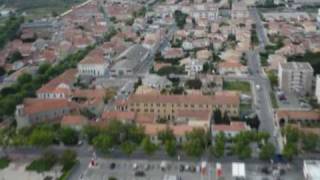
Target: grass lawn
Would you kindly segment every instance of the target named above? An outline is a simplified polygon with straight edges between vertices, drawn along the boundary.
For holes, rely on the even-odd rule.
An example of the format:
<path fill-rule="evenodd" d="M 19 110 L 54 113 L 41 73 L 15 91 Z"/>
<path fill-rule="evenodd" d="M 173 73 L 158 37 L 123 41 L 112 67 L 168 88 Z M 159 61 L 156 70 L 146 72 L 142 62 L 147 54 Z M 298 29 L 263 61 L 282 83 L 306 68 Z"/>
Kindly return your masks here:
<path fill-rule="evenodd" d="M 3 169 L 9 166 L 10 162 L 10 159 L 7 157 L 4 157 L 0 158 L 0 169 Z"/>
<path fill-rule="evenodd" d="M 244 93 L 250 93 L 251 91 L 251 87 L 249 82 L 237 81 L 224 81 L 223 84 L 223 89 L 225 90 L 240 91 Z"/>

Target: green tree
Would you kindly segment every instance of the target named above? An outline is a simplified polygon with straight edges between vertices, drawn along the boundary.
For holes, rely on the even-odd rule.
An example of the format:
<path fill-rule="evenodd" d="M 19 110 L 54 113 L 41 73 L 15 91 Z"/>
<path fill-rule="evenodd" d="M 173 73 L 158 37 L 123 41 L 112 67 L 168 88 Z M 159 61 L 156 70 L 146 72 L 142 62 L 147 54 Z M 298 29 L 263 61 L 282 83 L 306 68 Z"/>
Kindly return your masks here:
<path fill-rule="evenodd" d="M 205 130 L 201 128 L 195 128 L 190 132 L 186 133 L 186 141 L 183 145 L 183 148 L 187 155 L 195 157 L 197 157 L 201 156 L 208 144 L 208 136 Z"/>
<path fill-rule="evenodd" d="M 230 118 L 227 111 L 224 112 L 223 120 L 223 124 L 230 124 Z"/>
<path fill-rule="evenodd" d="M 32 81 L 32 76 L 29 74 L 25 73 L 21 75 L 20 75 L 17 80 L 17 81 L 19 85 L 29 83 Z"/>
<path fill-rule="evenodd" d="M 55 134 L 53 132 L 46 129 L 38 128 L 39 129 L 35 129 L 30 136 L 29 141 L 31 145 L 40 146 L 45 147 L 50 145 L 53 144 L 53 141 L 55 137 Z"/>
<path fill-rule="evenodd" d="M 175 156 L 177 152 L 177 151 L 176 147 L 177 149 L 176 140 L 174 139 L 170 139 L 172 140 L 166 140 L 164 144 L 165 145 L 164 147 L 167 154 L 171 157 Z"/>
<path fill-rule="evenodd" d="M 180 29 L 184 29 L 183 28 L 186 23 L 186 19 L 188 15 L 179 10 L 176 10 L 174 13 L 174 18 L 177 25 Z"/>
<path fill-rule="evenodd" d="M 89 144 L 92 144 L 93 143 L 93 139 L 97 136 L 99 135 L 100 131 L 98 127 L 89 125 L 90 126 L 86 126 L 83 128 L 83 132 L 86 136 Z"/>
<path fill-rule="evenodd" d="M 126 155 L 130 155 L 134 152 L 136 148 L 136 144 L 132 143 L 134 142 L 127 141 L 123 143 L 122 143 L 120 147 L 121 147 L 122 152 L 126 154 Z"/>
<path fill-rule="evenodd" d="M 267 74 L 269 79 L 272 86 L 274 87 L 278 86 L 278 78 L 276 74 L 272 72 L 268 72 Z"/>
<path fill-rule="evenodd" d="M 287 126 L 283 129 L 283 133 L 285 134 L 286 139 L 288 143 L 296 143 L 298 142 L 300 138 L 300 134 L 298 129 L 291 126 Z"/>
<path fill-rule="evenodd" d="M 68 127 L 60 129 L 59 134 L 60 140 L 66 145 L 76 145 L 78 143 L 79 137 L 79 133 L 74 129 Z"/>
<path fill-rule="evenodd" d="M 226 140 L 225 136 L 223 132 L 220 132 L 220 133 L 216 135 L 215 140 L 214 146 L 212 147 L 211 151 L 214 156 L 220 158 L 218 157 L 223 157 L 224 155 L 225 142 Z"/>
<path fill-rule="evenodd" d="M 187 80 L 185 84 L 187 88 L 192 89 L 201 89 L 202 85 L 202 83 L 200 79 L 189 79 L 191 80 Z"/>
<path fill-rule="evenodd" d="M 293 160 L 291 159 L 298 154 L 298 151 L 297 144 L 293 143 L 286 143 L 283 149 L 283 152 L 282 153 L 285 158 L 289 160 Z"/>
<path fill-rule="evenodd" d="M 274 145 L 268 142 L 269 143 L 265 143 L 261 148 L 259 156 L 261 160 L 270 160 L 275 154 L 275 149 Z"/>
<path fill-rule="evenodd" d="M 8 56 L 7 58 L 7 62 L 9 63 L 13 63 L 17 61 L 24 59 L 23 58 L 20 52 L 20 51 L 17 50 L 15 51 Z"/>
<path fill-rule="evenodd" d="M 302 135 L 302 146 L 303 150 L 308 151 L 306 152 L 311 152 L 315 151 L 318 145 L 319 138 L 317 134 L 311 133 L 307 133 Z"/>
<path fill-rule="evenodd" d="M 215 124 L 221 124 L 222 122 L 222 114 L 220 110 L 221 109 L 218 109 L 214 110 L 214 114 L 213 112 L 214 116 L 214 120 Z"/>
<path fill-rule="evenodd" d="M 157 145 L 151 142 L 150 137 L 145 137 L 143 140 L 141 145 L 143 149 L 146 154 L 151 155 L 157 150 Z"/>
<path fill-rule="evenodd" d="M 60 158 L 60 163 L 61 163 L 63 167 L 63 171 L 67 171 L 71 169 L 73 167 L 77 160 L 77 155 L 75 151 L 71 150 L 67 150 L 69 149 L 65 150 Z"/>
<path fill-rule="evenodd" d="M 109 153 L 109 151 L 113 146 L 112 139 L 111 137 L 104 134 L 101 134 L 93 138 L 92 142 L 95 148 L 96 148 L 101 151 L 105 153 Z"/>
<path fill-rule="evenodd" d="M 176 140 L 175 139 L 175 137 L 172 130 L 169 128 L 164 129 L 166 130 L 161 131 L 158 133 L 158 137 L 162 144 L 165 144 L 165 142 L 170 141 Z"/>

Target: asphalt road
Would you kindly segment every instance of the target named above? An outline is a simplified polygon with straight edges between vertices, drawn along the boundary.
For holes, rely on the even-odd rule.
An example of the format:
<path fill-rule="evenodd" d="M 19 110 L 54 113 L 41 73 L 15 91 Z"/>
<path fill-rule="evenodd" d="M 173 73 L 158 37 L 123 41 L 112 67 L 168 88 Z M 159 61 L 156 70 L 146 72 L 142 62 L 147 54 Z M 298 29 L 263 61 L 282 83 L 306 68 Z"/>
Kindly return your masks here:
<path fill-rule="evenodd" d="M 269 133 L 271 138 L 271 142 L 275 145 L 277 153 L 280 153 L 281 149 L 280 147 L 279 140 L 281 135 L 273 120 L 274 114 L 271 101 L 270 94 L 272 91 L 269 79 L 266 76 L 261 66 L 259 52 L 264 49 L 264 48 L 269 42 L 265 29 L 256 8 L 250 9 L 250 14 L 255 22 L 256 24 L 256 29 L 259 40 L 259 46 L 260 47 L 248 52 L 248 67 L 251 72 L 252 80 L 255 86 L 254 91 L 255 109 L 258 115 L 261 122 L 260 127 L 260 131 L 265 131 Z M 260 88 L 255 87 L 259 86 Z"/>

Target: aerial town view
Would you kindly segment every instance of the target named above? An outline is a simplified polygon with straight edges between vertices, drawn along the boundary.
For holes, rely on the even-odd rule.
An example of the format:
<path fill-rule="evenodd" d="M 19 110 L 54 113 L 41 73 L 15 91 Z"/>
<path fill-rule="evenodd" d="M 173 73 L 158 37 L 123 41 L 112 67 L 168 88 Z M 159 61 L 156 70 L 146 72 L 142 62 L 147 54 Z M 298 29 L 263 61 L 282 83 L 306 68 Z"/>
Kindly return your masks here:
<path fill-rule="evenodd" d="M 0 0 L 0 180 L 320 180 L 320 0 Z"/>

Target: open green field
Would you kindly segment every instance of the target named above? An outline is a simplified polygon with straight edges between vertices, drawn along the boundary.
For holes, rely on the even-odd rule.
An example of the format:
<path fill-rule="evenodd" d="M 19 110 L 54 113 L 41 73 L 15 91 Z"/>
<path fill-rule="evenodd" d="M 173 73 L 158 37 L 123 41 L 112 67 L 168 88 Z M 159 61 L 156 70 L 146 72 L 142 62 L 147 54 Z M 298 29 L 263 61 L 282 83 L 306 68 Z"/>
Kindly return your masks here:
<path fill-rule="evenodd" d="M 241 91 L 243 93 L 250 93 L 251 91 L 250 83 L 249 82 L 237 81 L 224 81 L 223 84 L 223 88 L 224 90 Z"/>
<path fill-rule="evenodd" d="M 86 0 L 0 0 L 0 6 L 3 5 L 14 8 L 19 12 L 26 12 L 27 16 L 27 19 L 29 19 L 45 17 L 51 16 L 53 14 L 59 14 L 69 9 L 74 5 L 79 4 L 85 1 Z"/>

